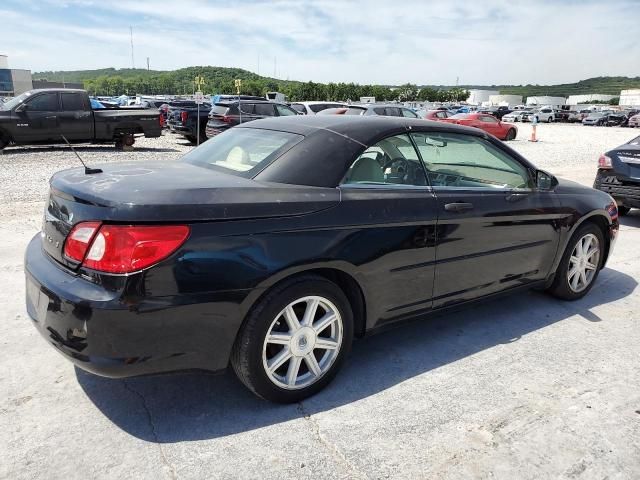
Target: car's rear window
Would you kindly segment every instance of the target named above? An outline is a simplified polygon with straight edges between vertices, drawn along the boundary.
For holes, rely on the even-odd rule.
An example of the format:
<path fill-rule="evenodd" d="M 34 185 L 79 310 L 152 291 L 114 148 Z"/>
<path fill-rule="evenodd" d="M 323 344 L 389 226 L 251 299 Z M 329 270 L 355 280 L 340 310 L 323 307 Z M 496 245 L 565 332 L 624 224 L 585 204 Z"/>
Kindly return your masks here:
<path fill-rule="evenodd" d="M 210 113 L 213 114 L 220 115 L 224 115 L 228 112 L 229 108 L 228 106 L 220 105 L 216 105 L 211 109 Z"/>
<path fill-rule="evenodd" d="M 217 135 L 185 155 L 181 160 L 188 163 L 244 177 L 251 178 L 270 163 L 303 139 L 302 135 L 279 131 L 248 128 L 232 128 L 223 133 Z"/>

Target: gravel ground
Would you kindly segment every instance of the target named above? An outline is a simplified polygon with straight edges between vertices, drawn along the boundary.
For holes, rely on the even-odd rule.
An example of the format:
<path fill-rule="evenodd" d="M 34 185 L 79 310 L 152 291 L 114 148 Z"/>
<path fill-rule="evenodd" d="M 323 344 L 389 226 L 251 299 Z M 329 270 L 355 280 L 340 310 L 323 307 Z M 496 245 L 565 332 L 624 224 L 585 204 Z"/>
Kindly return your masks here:
<path fill-rule="evenodd" d="M 640 331 L 638 327 L 640 300 L 635 294 L 640 273 L 640 210 L 624 218 L 614 255 L 587 298 L 567 304 L 534 292 L 519 294 L 505 300 L 486 303 L 468 311 L 404 327 L 357 342 L 346 368 L 326 391 L 298 405 L 276 406 L 257 400 L 230 375 L 189 374 L 121 380 L 102 379 L 77 370 L 44 342 L 29 322 L 24 307 L 22 257 L 26 243 L 39 229 L 48 176 L 57 170 L 78 165 L 74 156 L 64 148 L 10 148 L 0 158 L 0 242 L 0 302 L 4 307 L 0 360 L 0 479 L 165 478 L 367 478 L 640 479 Z M 512 146 L 545 170 L 591 185 L 598 155 L 640 133 L 627 129 L 555 125 L 539 126 L 540 143 L 526 142 L 531 127 L 523 126 Z M 154 158 L 174 159 L 191 148 L 178 137 L 167 135 L 160 139 L 140 140 L 134 152 L 117 152 L 105 147 L 79 148 L 87 164 Z"/>

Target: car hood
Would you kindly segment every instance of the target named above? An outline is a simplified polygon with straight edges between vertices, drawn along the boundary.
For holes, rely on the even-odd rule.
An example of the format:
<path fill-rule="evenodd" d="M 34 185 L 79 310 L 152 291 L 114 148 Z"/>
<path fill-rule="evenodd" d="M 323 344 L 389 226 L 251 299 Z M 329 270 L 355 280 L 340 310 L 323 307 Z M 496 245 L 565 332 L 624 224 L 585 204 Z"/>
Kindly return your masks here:
<path fill-rule="evenodd" d="M 100 165 L 103 173 L 85 174 L 81 168 L 62 171 L 53 176 L 50 182 L 52 197 L 58 197 L 66 202 L 72 201 L 99 209 L 99 216 L 95 219 L 121 221 L 193 221 L 302 215 L 332 207 L 339 202 L 340 196 L 338 189 L 301 186 L 261 182 L 220 172 L 178 161 L 162 162 L 158 161 Z"/>

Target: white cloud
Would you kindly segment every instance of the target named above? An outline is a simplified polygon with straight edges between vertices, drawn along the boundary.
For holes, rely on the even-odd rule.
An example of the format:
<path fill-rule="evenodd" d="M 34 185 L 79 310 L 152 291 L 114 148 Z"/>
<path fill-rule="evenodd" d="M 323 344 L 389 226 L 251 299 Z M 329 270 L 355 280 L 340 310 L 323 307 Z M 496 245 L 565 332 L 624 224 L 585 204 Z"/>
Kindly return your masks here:
<path fill-rule="evenodd" d="M 278 77 L 313 81 L 353 81 L 361 83 L 386 83 L 453 84 L 458 76 L 461 83 L 473 84 L 512 83 L 556 83 L 603 75 L 637 75 L 640 53 L 627 47 L 636 28 L 633 4 L 623 1 L 594 2 L 588 0 L 577 2 L 499 0 L 471 1 L 420 0 L 355 2 L 338 0 L 300 1 L 206 2 L 194 0 L 159 2 L 150 0 L 124 1 L 108 4 L 83 0 L 49 0 L 45 2 L 21 2 L 19 7 L 0 10 L 3 21 L 3 47 L 13 66 L 35 70 L 96 68 L 109 66 L 130 67 L 129 25 L 133 25 L 136 63 L 141 67 L 150 56 L 152 68 L 171 69 L 194 65 L 236 66 L 256 71 L 260 61 L 260 73 L 273 76 L 275 56 Z"/>

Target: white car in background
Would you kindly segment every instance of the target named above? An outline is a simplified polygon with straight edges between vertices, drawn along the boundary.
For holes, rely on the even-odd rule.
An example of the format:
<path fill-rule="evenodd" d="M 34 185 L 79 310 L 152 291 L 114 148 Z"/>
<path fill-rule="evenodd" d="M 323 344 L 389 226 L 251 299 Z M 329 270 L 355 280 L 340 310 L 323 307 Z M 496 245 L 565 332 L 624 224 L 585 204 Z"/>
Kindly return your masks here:
<path fill-rule="evenodd" d="M 523 116 L 526 114 L 530 114 L 533 112 L 530 110 L 514 110 L 514 111 L 507 114 L 502 117 L 502 121 L 505 122 L 522 122 L 523 120 Z"/>
<path fill-rule="evenodd" d="M 323 110 L 331 108 L 335 108 L 348 107 L 348 105 L 343 103 L 338 102 L 320 101 L 306 101 L 304 102 L 295 102 L 290 104 L 290 106 L 301 114 L 308 115 L 314 115 Z"/>
<path fill-rule="evenodd" d="M 534 115 L 538 117 L 538 123 L 546 122 L 550 123 L 556 120 L 555 119 L 554 110 L 550 107 L 543 107 L 539 109 L 532 112 L 528 112 L 527 114 L 523 115 L 522 120 L 524 122 L 531 122 Z"/>

